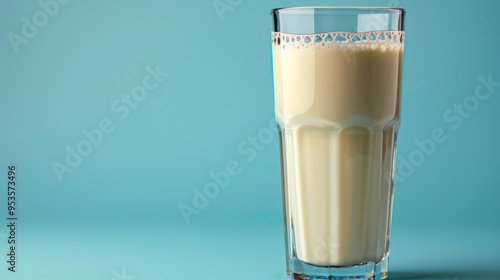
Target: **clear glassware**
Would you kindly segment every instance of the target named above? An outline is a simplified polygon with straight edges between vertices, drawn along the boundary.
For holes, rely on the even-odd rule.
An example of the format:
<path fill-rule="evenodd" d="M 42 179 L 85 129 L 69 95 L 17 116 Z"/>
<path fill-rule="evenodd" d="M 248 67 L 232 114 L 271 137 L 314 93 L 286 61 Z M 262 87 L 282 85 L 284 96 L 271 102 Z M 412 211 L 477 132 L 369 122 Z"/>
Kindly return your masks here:
<path fill-rule="evenodd" d="M 273 25 L 272 34 L 273 65 L 276 118 L 280 133 L 283 202 L 285 227 L 287 274 L 294 279 L 383 279 L 387 277 L 393 195 L 396 142 L 400 121 L 401 78 L 404 42 L 404 10 L 393 8 L 363 7 L 297 7 L 276 9 L 271 12 Z"/>

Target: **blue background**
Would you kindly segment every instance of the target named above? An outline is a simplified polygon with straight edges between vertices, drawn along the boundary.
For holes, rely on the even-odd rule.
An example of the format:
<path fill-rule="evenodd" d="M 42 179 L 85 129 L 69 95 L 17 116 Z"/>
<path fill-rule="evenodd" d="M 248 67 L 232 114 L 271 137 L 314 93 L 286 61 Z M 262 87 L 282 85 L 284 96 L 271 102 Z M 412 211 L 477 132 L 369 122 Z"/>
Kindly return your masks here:
<path fill-rule="evenodd" d="M 61 1 L 43 23 L 42 6 L 36 1 L 0 1 L 0 171 L 0 250 L 0 279 L 79 279 L 108 280 L 149 279 L 285 279 L 278 140 L 276 132 L 252 157 L 240 149 L 250 147 L 249 140 L 268 128 L 273 116 L 273 101 L 270 44 L 270 9 L 285 6 L 312 5 L 304 1 L 212 1 L 96 1 Z M 474 105 L 473 97 L 482 77 L 500 82 L 499 29 L 500 1 L 433 1 L 427 0 L 339 1 L 314 1 L 315 5 L 361 5 L 400 6 L 407 10 L 402 126 L 398 140 L 398 182 L 396 186 L 391 255 L 391 279 L 500 279 L 500 179 L 498 175 L 500 86 L 492 87 L 490 96 Z M 7 167 L 16 164 L 18 189 L 17 273 L 7 272 Z M 242 172 L 230 178 L 229 184 L 187 223 L 179 210 L 180 204 L 191 205 L 195 193 L 213 180 L 208 173 L 224 170 L 234 160 Z M 113 124 L 113 132 L 103 134 L 102 141 L 69 172 L 59 180 L 53 167 L 54 161 L 64 164 L 68 146 L 74 149 L 86 139 L 81 130 L 94 130 L 106 118 Z M 168 73 L 125 118 L 111 107 L 138 85 L 142 85 L 148 66 Z M 416 142 L 429 138 L 436 129 L 443 130 L 447 138 L 422 158 Z M 11 43 L 12 33 L 22 36 L 23 16 L 42 25 L 20 44 Z M 448 111 L 465 102 L 469 109 L 464 116 Z M 225 3 L 229 9 L 220 14 L 213 3 Z"/>

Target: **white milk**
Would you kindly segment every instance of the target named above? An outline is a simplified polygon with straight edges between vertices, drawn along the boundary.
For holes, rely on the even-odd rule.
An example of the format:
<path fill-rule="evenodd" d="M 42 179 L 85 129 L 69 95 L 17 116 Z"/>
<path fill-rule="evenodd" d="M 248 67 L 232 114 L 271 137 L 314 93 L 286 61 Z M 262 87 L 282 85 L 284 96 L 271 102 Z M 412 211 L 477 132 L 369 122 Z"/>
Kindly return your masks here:
<path fill-rule="evenodd" d="M 295 242 L 295 256 L 301 260 L 314 265 L 325 266 L 345 266 L 381 260 L 387 252 L 392 200 L 392 170 L 396 136 L 399 124 L 400 82 L 403 47 L 403 32 L 381 32 L 364 34 L 342 33 L 319 34 L 316 42 L 313 36 L 273 33 L 273 46 L 275 101 L 277 120 L 282 130 L 282 148 L 285 191 L 286 218 Z M 345 41 L 337 41 L 342 37 Z"/>

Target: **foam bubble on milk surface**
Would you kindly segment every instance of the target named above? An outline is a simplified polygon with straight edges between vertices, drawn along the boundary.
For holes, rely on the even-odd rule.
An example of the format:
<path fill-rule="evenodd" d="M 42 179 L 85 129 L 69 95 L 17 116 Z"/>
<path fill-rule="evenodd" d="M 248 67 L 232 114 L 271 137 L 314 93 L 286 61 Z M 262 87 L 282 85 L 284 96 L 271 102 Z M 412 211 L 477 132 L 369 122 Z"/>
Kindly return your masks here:
<path fill-rule="evenodd" d="M 404 41 L 404 31 L 378 31 L 376 32 L 353 33 L 349 32 L 334 32 L 313 34 L 299 35 L 276 32 L 272 32 L 272 41 L 274 50 L 291 51 L 305 51 L 309 50 L 313 51 L 324 50 L 368 50 L 393 51 L 398 51 L 403 47 Z"/>

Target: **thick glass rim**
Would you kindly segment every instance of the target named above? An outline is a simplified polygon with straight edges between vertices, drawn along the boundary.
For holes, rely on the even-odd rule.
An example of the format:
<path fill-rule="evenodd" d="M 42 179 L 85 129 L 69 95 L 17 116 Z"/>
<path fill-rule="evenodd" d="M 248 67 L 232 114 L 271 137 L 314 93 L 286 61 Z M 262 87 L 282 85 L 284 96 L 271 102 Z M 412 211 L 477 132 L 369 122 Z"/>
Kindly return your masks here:
<path fill-rule="evenodd" d="M 295 7 L 287 7 L 275 8 L 271 10 L 271 14 L 278 13 L 282 11 L 296 10 L 302 10 L 307 11 L 316 9 L 321 10 L 337 10 L 339 11 L 344 10 L 363 11 L 367 12 L 372 11 L 388 11 L 399 12 L 404 14 L 405 10 L 402 8 L 389 7 L 377 6 L 297 6 Z"/>
<path fill-rule="evenodd" d="M 299 6 L 295 7 L 289 7 L 272 9 L 270 14 L 272 19 L 272 31 L 293 34 L 310 34 L 332 32 L 352 32 L 357 33 L 361 32 L 384 31 L 404 31 L 404 26 L 405 10 L 401 8 L 372 6 Z M 352 23 L 357 20 L 357 24 Z"/>

